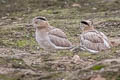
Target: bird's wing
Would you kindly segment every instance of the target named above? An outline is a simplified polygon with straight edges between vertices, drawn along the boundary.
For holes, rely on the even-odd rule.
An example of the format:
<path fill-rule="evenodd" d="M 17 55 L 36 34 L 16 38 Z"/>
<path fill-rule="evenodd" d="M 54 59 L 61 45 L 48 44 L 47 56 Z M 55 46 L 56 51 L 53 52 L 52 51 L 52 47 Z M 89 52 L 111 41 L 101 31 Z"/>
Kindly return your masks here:
<path fill-rule="evenodd" d="M 97 31 L 90 31 L 88 32 L 87 32 L 81 35 L 81 45 L 82 45 L 87 49 L 98 51 L 99 51 L 103 50 L 107 48 L 106 44 L 110 45 L 109 44 L 107 41 L 108 40 L 104 40 L 106 39 L 101 35 L 101 33 Z M 107 37 L 106 36 L 106 38 L 107 38 Z"/>
<path fill-rule="evenodd" d="M 70 42 L 67 38 L 64 32 L 61 30 L 57 28 L 53 28 L 55 29 L 50 30 L 48 34 L 49 36 L 50 41 L 56 46 L 59 47 L 71 47 L 72 44 Z"/>
<path fill-rule="evenodd" d="M 101 31 L 100 33 L 102 37 L 103 35 L 104 39 L 108 40 L 107 36 L 103 33 Z"/>
<path fill-rule="evenodd" d="M 53 26 L 49 32 L 50 35 L 54 35 L 62 38 L 67 38 L 66 34 L 60 29 L 57 28 L 53 28 Z"/>
<path fill-rule="evenodd" d="M 110 48 L 112 45 L 107 37 L 104 33 L 100 32 L 100 33 L 104 39 L 103 39 L 106 46 Z"/>
<path fill-rule="evenodd" d="M 103 39 L 103 35 L 102 37 L 101 34 L 99 32 L 95 31 L 91 31 L 87 32 L 83 34 L 83 38 L 86 40 L 88 40 L 93 43 L 104 43 Z"/>

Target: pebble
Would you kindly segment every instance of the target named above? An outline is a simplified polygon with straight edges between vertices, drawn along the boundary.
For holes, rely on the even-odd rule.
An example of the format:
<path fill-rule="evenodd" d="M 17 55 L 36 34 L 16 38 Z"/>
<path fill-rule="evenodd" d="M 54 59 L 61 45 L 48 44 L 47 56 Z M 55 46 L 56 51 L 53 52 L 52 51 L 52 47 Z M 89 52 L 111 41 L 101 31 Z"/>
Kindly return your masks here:
<path fill-rule="evenodd" d="M 75 64 L 77 62 L 80 61 L 80 57 L 78 55 L 74 55 L 72 59 Z"/>

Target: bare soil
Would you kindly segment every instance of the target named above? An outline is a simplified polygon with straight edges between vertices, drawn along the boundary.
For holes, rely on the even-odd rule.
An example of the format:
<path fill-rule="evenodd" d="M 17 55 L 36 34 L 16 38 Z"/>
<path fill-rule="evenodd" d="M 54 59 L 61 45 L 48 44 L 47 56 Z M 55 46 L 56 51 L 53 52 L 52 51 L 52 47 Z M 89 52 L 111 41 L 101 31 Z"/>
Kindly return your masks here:
<path fill-rule="evenodd" d="M 101 31 L 107 35 L 111 41 L 115 41 L 116 43 L 120 43 L 120 1 L 118 0 L 86 0 L 88 1 L 82 0 L 70 0 L 72 1 L 66 0 L 23 0 L 25 1 L 19 0 L 15 0 L 17 1 L 11 0 L 12 1 L 6 0 L 1 0 L 0 3 L 0 12 L 1 10 L 0 17 L 0 71 L 0 80 L 120 80 L 120 44 L 115 47 L 114 47 L 109 50 L 101 52 L 97 54 L 92 54 L 88 52 L 85 51 L 73 52 L 65 50 L 63 51 L 50 52 L 44 51 L 45 50 L 39 48 L 39 46 L 35 40 L 35 30 L 31 25 L 32 18 L 36 16 L 44 16 L 49 20 L 50 24 L 63 30 L 67 35 L 69 40 L 75 45 L 79 45 L 79 35 L 81 34 L 80 25 L 80 21 L 85 19 L 89 19 L 93 21 L 95 26 L 97 30 Z M 77 60 L 75 59 L 77 58 L 72 56 L 77 55 L 81 58 Z"/>

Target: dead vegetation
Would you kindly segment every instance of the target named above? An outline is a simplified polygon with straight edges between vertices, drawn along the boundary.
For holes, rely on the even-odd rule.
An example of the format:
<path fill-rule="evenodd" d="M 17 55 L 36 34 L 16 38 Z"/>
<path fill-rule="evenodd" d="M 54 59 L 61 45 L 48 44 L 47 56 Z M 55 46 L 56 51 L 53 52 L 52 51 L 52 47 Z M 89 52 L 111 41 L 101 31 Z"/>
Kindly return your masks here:
<path fill-rule="evenodd" d="M 72 1 L 66 0 L 62 0 L 64 1 L 58 0 L 38 0 L 32 1 L 34 0 L 28 0 L 30 1 L 24 0 L 22 3 L 21 0 L 16 0 L 16 4 L 13 4 L 13 0 L 10 2 L 7 0 L 2 0 L 0 1 L 2 4 L 0 8 L 0 11 L 2 11 L 0 21 L 0 79 L 7 80 L 120 80 L 120 45 L 118 45 L 120 42 L 120 14 L 119 7 L 120 1 L 118 0 L 93 0 L 91 3 L 91 0 L 86 0 L 88 1 L 82 0 L 70 0 Z M 84 19 L 89 19 L 93 20 L 94 24 L 98 30 L 103 32 L 109 37 L 111 41 L 116 42 L 113 44 L 117 45 L 109 50 L 101 52 L 97 54 L 91 54 L 88 52 L 82 51 L 78 51 L 80 52 L 76 53 L 69 51 L 60 51 L 49 53 L 40 49 L 34 38 L 35 37 L 34 33 L 34 29 L 31 25 L 31 19 L 36 16 L 38 16 L 39 15 L 44 16 L 48 18 L 51 25 L 58 27 L 65 31 L 67 35 L 69 40 L 75 45 L 79 45 L 79 39 L 78 37 L 80 33 L 81 35 L 80 25 L 80 21 Z M 77 54 L 78 55 L 78 56 L 72 57 Z M 77 59 L 77 58 L 79 55 L 80 59 Z M 74 4 L 76 6 L 71 6 Z M 38 5 L 38 4 L 42 4 L 43 5 Z M 3 11 L 3 9 L 5 10 L 7 11 Z"/>

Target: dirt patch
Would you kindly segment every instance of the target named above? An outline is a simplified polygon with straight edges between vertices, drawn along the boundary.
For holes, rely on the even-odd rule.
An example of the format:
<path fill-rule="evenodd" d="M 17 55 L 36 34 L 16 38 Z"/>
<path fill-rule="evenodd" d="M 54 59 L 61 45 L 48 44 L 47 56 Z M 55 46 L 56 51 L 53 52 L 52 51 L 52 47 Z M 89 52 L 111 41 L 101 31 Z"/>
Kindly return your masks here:
<path fill-rule="evenodd" d="M 35 29 L 31 26 L 31 22 L 32 18 L 39 15 L 40 16 L 44 16 L 49 20 L 50 24 L 63 30 L 67 35 L 69 40 L 75 45 L 79 45 L 79 37 L 78 37 L 81 33 L 80 25 L 80 21 L 84 19 L 91 19 L 93 22 L 97 30 L 101 31 L 107 35 L 112 41 L 120 42 L 120 15 L 119 6 L 120 2 L 117 0 L 103 0 L 97 1 L 99 0 L 93 0 L 91 3 L 91 0 L 83 1 L 85 0 L 72 0 L 70 1 L 66 0 L 60 1 L 62 0 L 49 0 L 51 1 L 43 0 L 35 0 L 37 1 L 30 0 L 26 0 L 22 2 L 20 0 L 16 0 L 16 3 L 12 4 L 15 1 L 11 1 L 8 5 L 9 2 L 2 0 L 3 5 L 2 3 L 0 10 L 1 11 L 3 6 L 6 11 L 0 14 L 6 13 L 4 17 L 2 16 L 0 20 L 0 79 L 7 80 L 80 80 L 78 79 L 85 80 L 89 80 L 95 78 L 99 78 L 103 79 L 104 78 L 108 80 L 119 80 L 120 76 L 119 72 L 120 70 L 119 60 L 120 54 L 120 47 L 119 45 L 114 47 L 109 50 L 101 52 L 97 54 L 92 54 L 88 52 L 84 51 L 73 52 L 69 51 L 63 51 L 51 52 L 43 51 L 45 50 L 39 48 L 39 46 L 35 40 Z M 79 4 L 79 7 L 75 7 L 71 5 L 74 4 Z M 77 54 L 77 57 L 73 56 Z M 38 4 L 42 4 L 43 5 L 38 5 Z M 6 7 L 8 6 L 9 8 Z"/>

